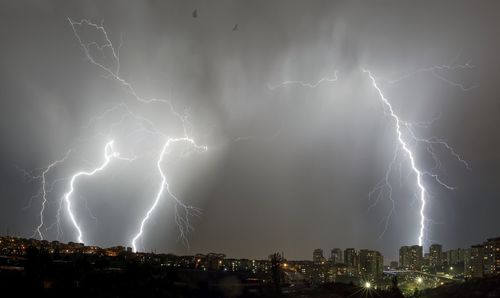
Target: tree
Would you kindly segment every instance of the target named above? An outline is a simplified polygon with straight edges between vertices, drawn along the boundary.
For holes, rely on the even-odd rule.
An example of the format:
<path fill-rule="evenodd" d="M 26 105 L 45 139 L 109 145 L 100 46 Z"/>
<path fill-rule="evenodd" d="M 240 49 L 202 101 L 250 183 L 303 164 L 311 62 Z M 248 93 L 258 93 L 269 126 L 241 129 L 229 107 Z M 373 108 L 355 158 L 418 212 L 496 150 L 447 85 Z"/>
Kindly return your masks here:
<path fill-rule="evenodd" d="M 393 298 L 400 297 L 404 297 L 401 291 L 398 286 L 398 280 L 397 275 L 394 275 L 391 280 L 392 284 L 389 297 Z"/>
<path fill-rule="evenodd" d="M 276 295 L 280 295 L 281 293 L 281 288 L 282 284 L 283 274 L 281 267 L 281 262 L 282 264 L 283 259 L 280 253 L 274 253 L 270 255 L 271 267 L 271 281 Z"/>

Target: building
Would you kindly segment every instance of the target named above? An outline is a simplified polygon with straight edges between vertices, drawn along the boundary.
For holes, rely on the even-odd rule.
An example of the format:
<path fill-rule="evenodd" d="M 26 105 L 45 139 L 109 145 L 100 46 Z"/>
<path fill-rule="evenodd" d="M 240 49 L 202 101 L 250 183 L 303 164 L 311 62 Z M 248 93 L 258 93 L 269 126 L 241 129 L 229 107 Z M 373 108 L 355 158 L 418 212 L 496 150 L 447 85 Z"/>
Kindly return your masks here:
<path fill-rule="evenodd" d="M 344 251 L 344 263 L 349 266 L 353 267 L 357 267 L 357 253 L 355 249 L 353 248 L 346 248 Z"/>
<path fill-rule="evenodd" d="M 331 277 L 329 276 L 329 272 L 330 264 L 326 262 L 323 261 L 319 263 L 313 263 L 313 267 L 312 265 L 311 270 L 310 281 L 314 284 L 320 284 L 333 281 Z"/>
<path fill-rule="evenodd" d="M 442 257 L 443 253 L 442 250 L 442 245 L 438 244 L 432 244 L 429 249 L 429 266 L 432 268 L 436 268 L 441 267 L 443 263 L 442 261 Z"/>
<path fill-rule="evenodd" d="M 500 275 L 500 237 L 492 238 L 488 239 L 484 244 L 484 275 Z"/>
<path fill-rule="evenodd" d="M 470 277 L 474 278 L 476 277 L 480 278 L 484 276 L 484 246 L 482 245 L 473 245 L 470 249 L 470 257 L 469 264 L 467 270 L 467 276 Z"/>
<path fill-rule="evenodd" d="M 462 249 L 453 249 L 448 251 L 448 265 L 452 266 L 456 265 L 461 262 L 460 259 L 460 250 Z"/>
<path fill-rule="evenodd" d="M 422 264 L 422 266 L 427 267 L 427 268 L 430 267 L 430 254 L 428 253 L 424 253 Z"/>
<path fill-rule="evenodd" d="M 450 255 L 449 251 L 443 251 L 442 254 L 441 259 L 443 267 L 444 266 L 448 266 L 450 263 Z"/>
<path fill-rule="evenodd" d="M 462 249 L 460 248 L 456 251 L 458 251 L 458 262 L 462 262 L 465 263 L 467 258 L 470 257 L 467 254 L 468 249 Z"/>
<path fill-rule="evenodd" d="M 463 255 L 464 272 L 465 270 L 466 274 L 470 265 L 471 249 L 469 248 L 467 249 L 462 249 Z"/>
<path fill-rule="evenodd" d="M 423 258 L 423 250 L 422 246 L 414 245 L 412 246 L 402 246 L 399 251 L 400 263 L 400 268 L 406 270 L 420 270 L 422 266 Z"/>
<path fill-rule="evenodd" d="M 341 249 L 339 248 L 335 248 L 331 250 L 331 253 L 330 260 L 332 263 L 333 264 L 343 263 L 343 254 Z"/>
<path fill-rule="evenodd" d="M 126 252 L 126 248 L 122 246 L 114 246 L 116 247 L 112 247 L 105 249 L 105 255 L 108 256 L 115 257 L 122 253 Z"/>
<path fill-rule="evenodd" d="M 323 255 L 323 250 L 318 248 L 313 251 L 313 263 L 318 264 L 324 263 L 325 259 Z"/>
<path fill-rule="evenodd" d="M 391 261 L 390 264 L 390 268 L 391 270 L 395 270 L 398 269 L 399 265 L 398 261 Z"/>
<path fill-rule="evenodd" d="M 359 263 L 358 261 L 359 266 L 359 270 L 361 277 L 365 280 L 374 280 L 383 274 L 383 258 L 380 252 L 366 249 L 361 249 L 358 255 Z"/>

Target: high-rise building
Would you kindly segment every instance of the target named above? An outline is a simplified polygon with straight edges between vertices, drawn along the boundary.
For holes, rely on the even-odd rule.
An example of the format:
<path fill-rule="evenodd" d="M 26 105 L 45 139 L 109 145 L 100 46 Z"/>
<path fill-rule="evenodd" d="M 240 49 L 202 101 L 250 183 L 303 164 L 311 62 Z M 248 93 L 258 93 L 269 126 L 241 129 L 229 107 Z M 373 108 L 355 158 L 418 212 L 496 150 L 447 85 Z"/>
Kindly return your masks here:
<path fill-rule="evenodd" d="M 500 275 L 500 237 L 492 238 L 488 239 L 484 244 L 484 275 Z"/>
<path fill-rule="evenodd" d="M 331 250 L 331 253 L 330 260 L 332 263 L 333 264 L 343 263 L 343 257 L 342 250 L 339 248 L 335 248 Z"/>
<path fill-rule="evenodd" d="M 436 268 L 442 266 L 442 245 L 438 244 L 432 244 L 429 249 L 429 266 L 432 268 Z"/>
<path fill-rule="evenodd" d="M 320 264 L 324 262 L 325 260 L 323 256 L 323 250 L 318 248 L 313 251 L 313 262 L 316 264 Z"/>
<path fill-rule="evenodd" d="M 423 256 L 423 250 L 422 246 L 414 245 L 412 246 L 402 246 L 399 251 L 400 257 L 400 268 L 408 270 L 420 270 L 422 266 Z"/>
<path fill-rule="evenodd" d="M 464 272 L 467 274 L 469 270 L 471 255 L 471 249 L 469 248 L 467 249 L 463 249 L 463 254 Z"/>
<path fill-rule="evenodd" d="M 470 258 L 467 270 L 467 276 L 472 277 L 483 277 L 484 275 L 484 246 L 482 245 L 473 245 L 470 249 Z"/>
<path fill-rule="evenodd" d="M 430 267 L 430 254 L 428 253 L 424 253 L 423 259 L 422 262 L 422 266 L 429 267 Z"/>
<path fill-rule="evenodd" d="M 449 266 L 453 266 L 459 263 L 460 261 L 460 256 L 459 258 L 460 253 L 460 249 L 453 249 L 448 251 L 448 264 Z"/>
<path fill-rule="evenodd" d="M 353 248 L 346 248 L 344 251 L 344 263 L 352 267 L 357 267 L 357 253 L 355 249 Z"/>
<path fill-rule="evenodd" d="M 377 251 L 363 249 L 360 250 L 358 255 L 359 263 L 359 270 L 362 277 L 366 280 L 373 280 L 382 275 L 383 273 L 383 256 Z"/>
<path fill-rule="evenodd" d="M 450 256 L 449 251 L 443 251 L 442 254 L 441 259 L 443 267 L 444 266 L 448 266 L 450 262 Z"/>
<path fill-rule="evenodd" d="M 457 248 L 458 254 L 458 262 L 464 262 L 465 264 L 466 257 L 469 257 L 465 255 L 467 254 L 467 249 L 463 249 L 459 248 L 458 250 Z"/>

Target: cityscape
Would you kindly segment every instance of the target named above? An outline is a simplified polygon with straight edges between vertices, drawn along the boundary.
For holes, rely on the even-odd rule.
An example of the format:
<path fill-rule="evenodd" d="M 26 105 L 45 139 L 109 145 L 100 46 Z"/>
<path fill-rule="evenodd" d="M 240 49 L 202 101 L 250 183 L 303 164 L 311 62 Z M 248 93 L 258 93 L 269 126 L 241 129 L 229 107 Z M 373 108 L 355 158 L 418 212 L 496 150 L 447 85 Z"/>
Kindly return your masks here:
<path fill-rule="evenodd" d="M 500 17 L 500 0 L 307 0 L 3 0 L 0 9 L 0 297 L 55 297 L 290 298 L 381 298 L 500 297 Z"/>
<path fill-rule="evenodd" d="M 88 277 L 93 272 L 120 274 L 126 274 L 133 265 L 156 266 L 161 281 L 167 273 L 182 274 L 204 280 L 209 288 L 217 288 L 212 293 L 227 295 L 224 283 L 228 277 L 233 277 L 232 287 L 236 287 L 239 294 L 263 296 L 268 295 L 269 287 L 276 283 L 272 273 L 278 269 L 280 292 L 288 294 L 307 294 L 321 286 L 343 284 L 369 291 L 381 291 L 375 295 L 393 294 L 396 280 L 398 292 L 402 295 L 414 297 L 438 287 L 455 286 L 475 280 L 492 278 L 497 281 L 495 288 L 482 293 L 490 298 L 500 294 L 500 237 L 486 239 L 483 243 L 464 248 L 446 250 L 439 244 L 432 244 L 424 254 L 422 245 L 402 246 L 399 250 L 399 261 L 384 262 L 384 257 L 379 251 L 353 248 L 334 248 L 325 252 L 319 248 L 312 251 L 312 258 L 308 260 L 288 260 L 283 252 L 274 253 L 265 259 L 241 259 L 231 258 L 222 253 L 214 253 L 179 256 L 172 254 L 143 253 L 133 252 L 131 247 L 118 246 L 106 248 L 94 246 L 86 246 L 82 243 L 50 241 L 5 236 L 0 238 L 0 267 L 1 287 L 7 287 L 11 279 L 17 275 L 17 282 L 24 279 L 45 289 L 55 289 L 69 286 L 73 288 L 99 286 L 85 284 Z M 84 262 L 88 266 L 86 274 L 74 274 L 64 278 L 55 272 L 66 272 L 78 262 Z M 45 256 L 45 262 L 35 278 L 31 277 L 33 261 Z M 190 285 L 184 280 L 184 286 Z"/>

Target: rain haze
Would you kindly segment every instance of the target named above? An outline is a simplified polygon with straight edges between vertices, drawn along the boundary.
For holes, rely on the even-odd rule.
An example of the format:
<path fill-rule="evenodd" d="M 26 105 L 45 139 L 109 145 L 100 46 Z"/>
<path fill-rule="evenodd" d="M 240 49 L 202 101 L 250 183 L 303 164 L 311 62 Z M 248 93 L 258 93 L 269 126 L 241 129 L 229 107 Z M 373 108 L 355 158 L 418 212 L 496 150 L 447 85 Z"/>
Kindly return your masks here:
<path fill-rule="evenodd" d="M 220 252 L 232 257 L 265 258 L 272 252 L 281 251 L 290 259 L 311 259 L 314 248 L 352 247 L 378 249 L 389 259 L 396 259 L 400 245 L 418 244 L 421 205 L 414 172 L 397 139 L 395 123 L 365 70 L 369 70 L 397 115 L 412 125 L 413 139 L 405 129 L 404 135 L 423 174 L 427 196 L 424 247 L 436 241 L 448 248 L 466 247 L 498 234 L 500 179 L 500 95 L 500 3 L 496 1 L 319 1 L 4 1 L 0 1 L 0 134 L 0 233 L 39 238 L 35 228 L 40 224 L 41 180 L 29 178 L 71 151 L 66 159 L 47 174 L 49 188 L 41 232 L 48 240 L 76 241 L 77 233 L 61 200 L 68 191 L 72 174 L 93 169 L 104 163 L 104 146 L 109 140 L 124 159 L 116 159 L 94 177 L 78 178 L 72 195 L 73 211 L 84 232 L 84 242 L 101 246 L 129 245 L 159 190 L 162 178 L 156 164 L 166 139 L 184 137 L 183 121 L 188 135 L 207 150 L 194 150 L 190 144 L 175 144 L 160 163 L 171 191 L 182 203 L 199 208 L 187 216 L 171 196 L 164 193 L 145 225 L 137 246 L 139 250 L 185 254 Z M 136 94 L 89 60 L 78 38 L 92 49 L 90 55 L 108 67 L 118 69 L 118 63 L 105 44 L 104 34 L 86 23 L 71 25 L 84 19 L 103 27 L 119 56 L 119 75 L 134 87 Z M 368 195 L 384 179 L 388 168 L 392 197 L 386 187 Z M 446 141 L 454 150 L 438 144 L 430 147 L 414 138 Z M 136 97 L 146 99 L 168 99 L 175 112 L 164 102 L 139 102 Z M 188 218 L 192 230 L 182 239 L 178 224 L 186 230 Z M 58 206 L 62 206 L 60 225 L 56 224 Z M 161 134 L 151 133 L 153 125 Z"/>

